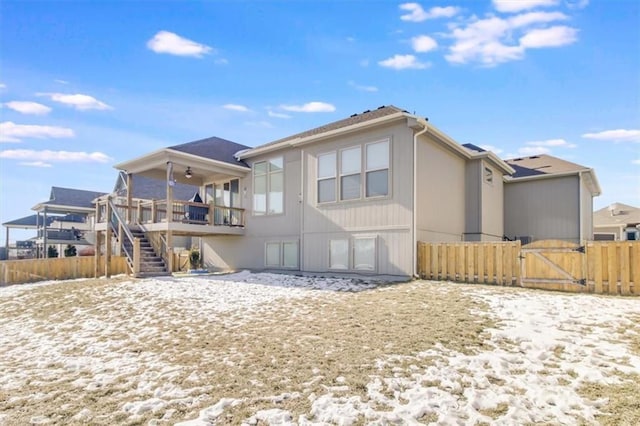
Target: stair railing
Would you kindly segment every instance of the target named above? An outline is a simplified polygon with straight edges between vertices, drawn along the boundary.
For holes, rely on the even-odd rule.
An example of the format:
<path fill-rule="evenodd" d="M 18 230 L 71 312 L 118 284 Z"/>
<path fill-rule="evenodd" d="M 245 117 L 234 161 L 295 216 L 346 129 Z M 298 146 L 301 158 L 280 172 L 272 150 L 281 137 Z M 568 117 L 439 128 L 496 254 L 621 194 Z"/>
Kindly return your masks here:
<path fill-rule="evenodd" d="M 120 243 L 122 250 L 125 254 L 130 269 L 134 276 L 138 276 L 140 272 L 140 261 L 141 257 L 140 246 L 140 240 L 134 237 L 126 223 L 123 219 L 110 197 L 108 200 L 109 208 L 111 215 L 109 218 L 109 224 L 114 234 Z"/>

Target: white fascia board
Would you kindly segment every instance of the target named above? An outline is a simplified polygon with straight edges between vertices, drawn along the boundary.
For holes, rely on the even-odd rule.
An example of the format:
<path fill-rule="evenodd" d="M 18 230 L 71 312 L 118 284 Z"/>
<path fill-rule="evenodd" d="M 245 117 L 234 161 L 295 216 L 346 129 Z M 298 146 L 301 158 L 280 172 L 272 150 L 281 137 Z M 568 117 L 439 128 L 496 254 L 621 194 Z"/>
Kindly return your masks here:
<path fill-rule="evenodd" d="M 114 166 L 117 169 L 125 171 L 128 173 L 138 173 L 154 169 L 160 167 L 164 167 L 169 160 L 175 162 L 180 161 L 187 163 L 199 164 L 205 166 L 210 165 L 219 168 L 230 169 L 232 170 L 246 172 L 250 170 L 248 167 L 231 164 L 224 162 L 207 158 L 166 148 L 152 153 L 126 162 L 120 163 Z"/>
<path fill-rule="evenodd" d="M 499 158 L 496 154 L 490 151 L 484 151 L 486 152 L 471 153 L 472 158 L 483 158 L 489 161 L 495 166 L 502 170 L 505 174 L 510 175 L 514 175 L 515 171 L 510 165 L 503 160 Z"/>
<path fill-rule="evenodd" d="M 372 127 L 401 118 L 408 118 L 414 116 L 401 112 L 400 112 L 348 126 L 309 136 L 287 140 L 276 144 L 253 148 L 236 154 L 239 159 L 244 159 L 271 152 L 283 148 L 307 144 L 329 138 L 337 135 L 350 133 Z"/>

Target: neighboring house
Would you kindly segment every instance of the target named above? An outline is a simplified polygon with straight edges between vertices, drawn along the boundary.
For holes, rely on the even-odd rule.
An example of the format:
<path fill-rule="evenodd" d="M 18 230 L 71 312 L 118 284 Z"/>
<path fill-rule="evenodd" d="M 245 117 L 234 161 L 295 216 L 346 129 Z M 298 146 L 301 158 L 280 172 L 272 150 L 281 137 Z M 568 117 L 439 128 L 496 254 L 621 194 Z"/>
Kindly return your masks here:
<path fill-rule="evenodd" d="M 593 239 L 593 197 L 600 195 L 601 191 L 596 175 L 593 169 L 544 154 L 534 156 L 510 159 L 505 161 L 516 171 L 514 175 L 505 177 L 504 194 L 504 232 L 508 239 L 520 239 L 525 243 L 536 240 L 553 239 L 565 240 L 577 243 Z"/>
<path fill-rule="evenodd" d="M 614 240 L 618 241 L 633 240 L 640 240 L 640 208 L 635 207 L 620 203 L 615 203 L 594 212 L 593 216 L 594 224 L 594 240 Z"/>
<path fill-rule="evenodd" d="M 385 106 L 254 148 L 218 138 L 211 138 L 166 148 L 114 166 L 126 173 L 130 182 L 138 175 L 165 179 L 165 198 L 141 205 L 132 201 L 136 185 L 129 185 L 123 221 L 134 231 L 162 235 L 166 247 L 171 247 L 173 238 L 179 235 L 200 236 L 203 259 L 207 267 L 219 269 L 274 269 L 316 272 L 354 272 L 409 276 L 414 275 L 417 241 L 501 240 L 503 235 L 503 177 L 515 171 L 491 152 L 476 152 L 460 145 L 422 118 L 392 106 Z M 175 183 L 198 184 L 202 194 L 202 203 L 188 203 L 175 200 Z M 106 218 L 99 216 L 96 231 L 107 231 Z"/>
<path fill-rule="evenodd" d="M 84 246 L 91 246 L 95 244 L 92 218 L 95 211 L 93 200 L 105 193 L 100 192 L 58 187 L 51 187 L 49 200 L 36 204 L 32 209 L 38 213 L 36 214 L 2 224 L 7 228 L 7 247 L 9 239 L 9 229 L 13 228 L 26 229 L 33 229 L 37 232 L 35 237 L 25 242 L 18 242 L 15 247 L 18 253 L 29 251 L 29 258 L 34 252 L 36 257 L 47 257 L 46 248 L 53 245 L 57 248 L 59 257 L 63 255 L 65 245 Z"/>
<path fill-rule="evenodd" d="M 39 217 L 39 215 L 33 214 L 1 224 L 6 228 L 6 239 L 5 246 L 7 249 L 6 253 L 7 259 L 11 258 L 18 259 L 27 259 L 37 257 L 37 248 L 35 242 L 35 238 L 20 241 L 16 241 L 12 247 L 10 244 L 10 229 L 33 230 L 37 235 L 37 230 L 42 226 L 41 223 L 43 219 Z M 47 225 L 50 226 L 57 217 L 52 216 L 47 217 Z"/>

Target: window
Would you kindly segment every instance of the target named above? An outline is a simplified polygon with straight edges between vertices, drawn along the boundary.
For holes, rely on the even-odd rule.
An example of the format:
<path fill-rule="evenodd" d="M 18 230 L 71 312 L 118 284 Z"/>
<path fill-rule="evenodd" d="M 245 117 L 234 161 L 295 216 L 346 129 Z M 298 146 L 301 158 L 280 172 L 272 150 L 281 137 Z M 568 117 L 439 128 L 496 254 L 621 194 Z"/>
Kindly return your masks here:
<path fill-rule="evenodd" d="M 366 147 L 366 197 L 371 197 L 384 196 L 388 195 L 389 167 L 389 141 L 370 143 Z"/>
<path fill-rule="evenodd" d="M 347 149 L 341 151 L 340 166 L 340 199 L 343 200 L 361 199 L 361 150 L 360 146 Z"/>
<path fill-rule="evenodd" d="M 491 168 L 487 167 L 485 167 L 484 170 L 484 182 L 490 184 L 494 183 L 493 182 L 493 172 Z"/>
<path fill-rule="evenodd" d="M 354 238 L 354 258 L 353 269 L 359 270 L 374 271 L 375 267 L 376 252 L 375 248 L 375 238 Z"/>
<path fill-rule="evenodd" d="M 255 215 L 276 214 L 283 213 L 284 205 L 284 186 L 283 157 L 279 157 L 268 160 L 254 163 L 253 171 L 254 175 L 253 190 L 254 194 L 253 205 L 253 211 Z"/>
<path fill-rule="evenodd" d="M 349 269 L 349 241 L 346 239 L 339 240 L 330 240 L 330 250 L 329 269 L 337 269 L 344 270 Z"/>
<path fill-rule="evenodd" d="M 390 165 L 389 140 L 385 140 L 367 144 L 346 148 L 339 151 L 339 156 L 334 152 L 318 155 L 317 162 L 318 166 L 317 177 L 317 203 L 354 200 L 363 199 L 363 186 L 365 198 L 381 197 L 389 195 L 389 169 Z"/>
<path fill-rule="evenodd" d="M 265 264 L 267 267 L 297 269 L 299 256 L 298 253 L 298 241 L 286 241 L 282 242 L 278 241 L 279 242 L 267 242 L 265 246 Z"/>
<path fill-rule="evenodd" d="M 319 203 L 336 201 L 336 155 L 335 151 L 330 153 L 324 154 L 318 156 L 318 201 Z"/>
<path fill-rule="evenodd" d="M 280 267 L 281 263 L 280 250 L 280 242 L 268 242 L 266 244 L 265 265 L 271 267 Z"/>
<path fill-rule="evenodd" d="M 356 237 L 350 240 L 348 239 L 337 239 L 329 241 L 329 269 L 336 270 L 376 271 L 376 237 Z M 354 256 L 350 257 L 350 247 Z"/>

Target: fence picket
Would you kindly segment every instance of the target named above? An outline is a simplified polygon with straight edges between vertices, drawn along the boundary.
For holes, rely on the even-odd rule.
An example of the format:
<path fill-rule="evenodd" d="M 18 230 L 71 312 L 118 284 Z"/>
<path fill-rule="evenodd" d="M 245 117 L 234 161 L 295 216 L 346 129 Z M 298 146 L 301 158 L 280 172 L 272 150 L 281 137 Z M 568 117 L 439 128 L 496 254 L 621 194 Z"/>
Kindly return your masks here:
<path fill-rule="evenodd" d="M 4 285 L 13 284 L 20 284 L 31 282 L 46 280 L 59 280 L 81 278 L 90 278 L 95 276 L 94 259 L 93 255 L 78 257 L 35 259 L 14 260 L 0 261 L 0 284 Z M 112 272 L 118 274 L 127 272 L 127 265 L 124 257 L 116 256 L 112 256 Z"/>

